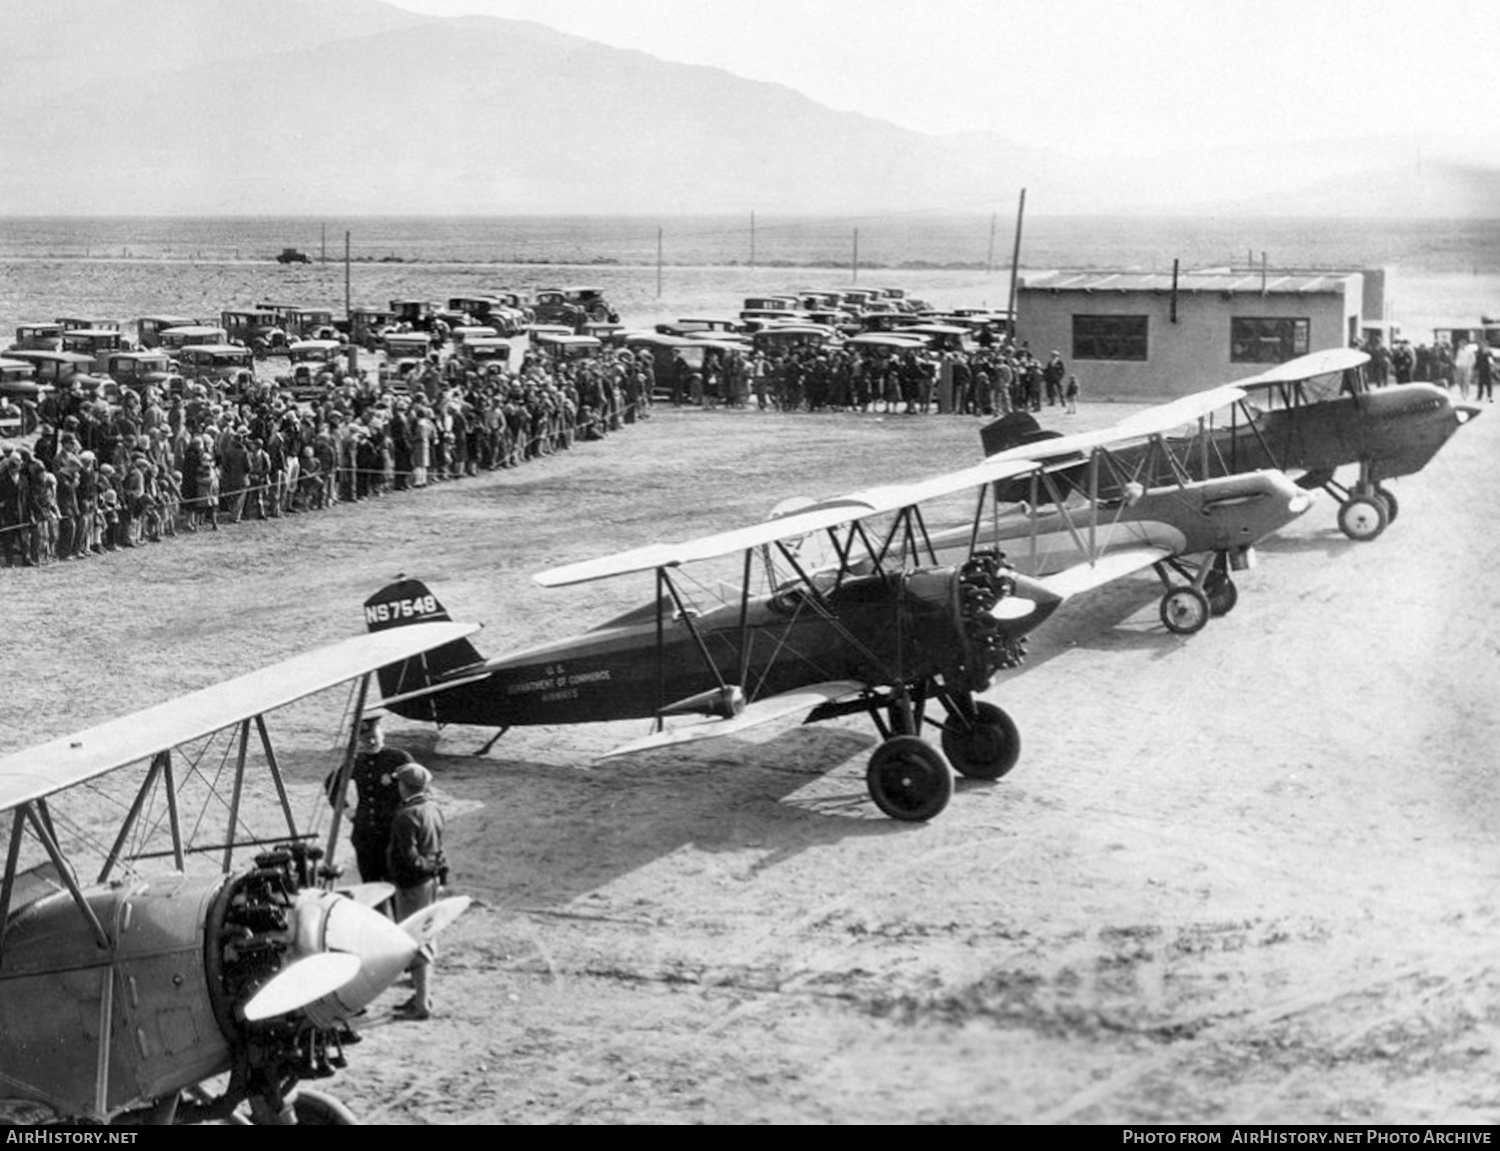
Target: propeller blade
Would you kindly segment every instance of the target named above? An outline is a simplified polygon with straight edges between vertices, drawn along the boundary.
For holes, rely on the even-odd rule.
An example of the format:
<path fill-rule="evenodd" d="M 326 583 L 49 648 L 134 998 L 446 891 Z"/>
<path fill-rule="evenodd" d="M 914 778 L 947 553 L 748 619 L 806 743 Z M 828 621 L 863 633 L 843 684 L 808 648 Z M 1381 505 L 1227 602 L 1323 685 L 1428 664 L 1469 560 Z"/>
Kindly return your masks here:
<path fill-rule="evenodd" d="M 361 905 L 373 908 L 390 899 L 395 893 L 395 886 L 385 882 L 370 882 L 337 888 L 336 893 L 350 898 Z"/>
<path fill-rule="evenodd" d="M 1036 603 L 1031 599 L 1016 595 L 1009 595 L 998 601 L 989 613 L 997 620 L 1011 620 L 1024 618 L 1036 610 Z"/>
<path fill-rule="evenodd" d="M 337 952 L 321 952 L 296 961 L 275 975 L 244 1006 L 244 1018 L 253 1022 L 289 1013 L 309 1004 L 347 984 L 360 973 L 361 961 L 357 955 Z"/>
<path fill-rule="evenodd" d="M 441 900 L 400 922 L 399 927 L 406 932 L 420 945 L 428 944 L 470 906 L 472 899 L 466 895 Z"/>

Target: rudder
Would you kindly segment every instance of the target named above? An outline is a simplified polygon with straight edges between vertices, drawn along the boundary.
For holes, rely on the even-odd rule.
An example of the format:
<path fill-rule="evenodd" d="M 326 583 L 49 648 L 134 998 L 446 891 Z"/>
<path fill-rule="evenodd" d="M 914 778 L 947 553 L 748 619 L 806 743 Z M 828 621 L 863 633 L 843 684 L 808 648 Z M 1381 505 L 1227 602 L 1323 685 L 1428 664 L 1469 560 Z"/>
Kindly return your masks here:
<path fill-rule="evenodd" d="M 377 674 L 386 709 L 407 718 L 432 722 L 438 721 L 433 689 L 459 670 L 483 663 L 483 657 L 467 639 L 459 639 L 397 664 L 386 665 Z M 450 621 L 451 617 L 429 589 L 419 580 L 401 578 L 372 595 L 363 605 L 368 631 L 376 632 L 417 623 Z"/>

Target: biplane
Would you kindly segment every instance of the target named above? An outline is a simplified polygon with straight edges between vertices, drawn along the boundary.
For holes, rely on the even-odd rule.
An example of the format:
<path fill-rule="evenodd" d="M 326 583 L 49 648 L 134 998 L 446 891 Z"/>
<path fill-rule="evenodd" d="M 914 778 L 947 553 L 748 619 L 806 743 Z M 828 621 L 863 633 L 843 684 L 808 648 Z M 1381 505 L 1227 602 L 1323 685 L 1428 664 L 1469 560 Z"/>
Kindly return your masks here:
<path fill-rule="evenodd" d="M 1001 708 L 975 699 L 998 671 L 1021 663 L 1027 633 L 1044 621 L 1062 599 L 993 554 L 977 554 L 954 566 L 912 566 L 903 560 L 922 531 L 921 502 L 1018 475 L 1033 465 L 1009 461 L 982 465 L 913 484 L 865 490 L 778 519 L 680 543 L 655 545 L 538 573 L 542 586 L 557 587 L 652 572 L 656 593 L 650 602 L 580 635 L 504 657 L 486 660 L 465 640 L 380 671 L 381 707 L 416 721 L 498 728 L 481 754 L 511 727 L 646 718 L 654 731 L 610 754 L 729 734 L 778 717 L 806 713 L 809 721 L 866 712 L 882 736 L 865 774 L 869 793 L 882 812 L 901 820 L 929 820 L 946 806 L 954 788 L 949 764 L 966 776 L 995 780 L 1011 769 L 1020 754 L 1017 726 Z M 401 578 L 365 601 L 366 625 L 377 631 L 448 616 L 436 597 L 419 581 Z M 840 561 L 834 569 L 811 571 L 797 556 L 807 536 L 826 534 Z M 715 561 L 734 571 L 728 593 L 715 596 L 690 567 Z M 946 759 L 919 736 L 924 722 L 938 727 Z M 689 725 L 668 729 L 667 721 L 682 718 Z"/>
<path fill-rule="evenodd" d="M 1014 767 L 1021 747 L 1017 724 L 1000 706 L 976 699 L 998 672 L 1021 663 L 1026 637 L 1070 595 L 1146 563 L 1177 563 L 1192 548 L 1243 557 L 1255 540 L 1301 513 L 1310 498 L 1276 473 L 1244 478 L 1177 502 L 1187 531 L 1163 526 L 1125 561 L 1090 550 L 1067 569 L 1049 568 L 1043 580 L 1007 559 L 984 534 L 986 498 L 1022 481 L 1052 484 L 1048 470 L 1081 465 L 1085 451 L 1125 435 L 1119 430 L 1071 439 L 1040 463 L 1025 448 L 962 470 L 910 483 L 871 488 L 819 502 L 793 500 L 769 521 L 681 543 L 655 545 L 542 572 L 535 579 L 554 588 L 636 573 L 654 573 L 656 595 L 647 603 L 579 636 L 489 660 L 463 641 L 381 671 L 382 706 L 411 720 L 497 728 L 481 754 L 512 726 L 646 718 L 654 730 L 609 754 L 726 735 L 775 718 L 804 713 L 808 722 L 861 713 L 869 715 L 881 737 L 866 770 L 866 786 L 877 808 L 895 819 L 921 821 L 941 812 L 952 795 L 952 768 L 969 778 L 998 779 Z M 375 631 L 448 616 L 432 592 L 417 580 L 399 579 L 365 601 L 366 625 Z M 1156 409 L 1121 426 L 1131 435 L 1148 435 L 1238 397 L 1239 392 L 1223 391 Z M 980 495 L 971 527 L 945 537 L 929 531 L 922 507 L 975 492 Z M 727 594 L 704 606 L 689 567 L 739 556 Z M 924 723 L 940 731 L 941 754 L 920 737 Z M 1204 592 L 1189 588 L 1192 603 L 1208 610 Z"/>
<path fill-rule="evenodd" d="M 1104 430 L 1061 436 L 1038 436 L 1029 415 L 1000 422 L 1013 430 L 1019 426 L 1025 442 L 990 456 L 996 461 L 1025 455 L 1039 463 L 1028 475 L 996 487 L 988 521 L 980 510 L 967 525 L 932 531 L 932 550 L 940 560 L 981 547 L 1002 548 L 1021 572 L 1048 579 L 1051 589 L 1068 597 L 1148 567 L 1155 571 L 1164 588 L 1159 604 L 1160 621 L 1174 634 L 1195 634 L 1213 617 L 1225 615 L 1239 602 L 1233 573 L 1254 566 L 1254 545 L 1308 511 L 1313 498 L 1277 469 L 1264 469 L 1197 480 L 1185 448 L 1202 440 L 1170 437 L 1185 424 L 1204 426 L 1214 412 L 1242 403 L 1246 394 L 1240 386 L 1226 385 L 1145 410 Z"/>
<path fill-rule="evenodd" d="M 1385 482 L 1422 470 L 1454 433 L 1481 411 L 1477 405 L 1454 402 L 1444 387 L 1422 382 L 1372 388 L 1365 381 L 1363 369 L 1370 356 L 1358 350 L 1335 348 L 1304 355 L 1234 383 L 1247 394 L 1229 409 L 1229 419 L 1200 430 L 1201 444 L 1181 443 L 1179 457 L 1186 462 L 1194 478 L 1203 479 L 1274 468 L 1292 474 L 1303 490 L 1324 489 L 1337 500 L 1339 530 L 1355 541 L 1373 540 L 1396 518 L 1400 506 Z M 1011 428 L 1005 435 L 986 437 L 986 452 L 1028 451 L 1039 433 L 1033 420 L 1029 428 Z M 1336 479 L 1339 468 L 1357 466 L 1357 478 L 1347 486 Z M 1148 483 L 1172 482 L 1172 474 L 1157 472 Z M 1121 457 L 1129 469 L 1138 458 Z"/>
<path fill-rule="evenodd" d="M 337 891 L 335 856 L 344 791 L 353 765 L 357 724 L 351 722 L 325 848 L 298 827 L 266 721 L 267 713 L 311 694 L 355 681 L 354 716 L 363 711 L 375 669 L 470 635 L 478 626 L 450 622 L 379 635 L 361 635 L 0 759 L 0 811 L 11 813 L 0 902 L 0 1113 L 43 1121 L 163 1123 L 234 1119 L 245 1103 L 254 1122 L 343 1122 L 352 1119 L 337 1101 L 297 1084 L 334 1074 L 354 1036 L 350 1021 L 398 978 L 417 949 L 463 910 L 467 899 L 444 900 L 399 926 L 373 908 L 394 890 L 384 883 Z M 252 828 L 248 800 L 258 786 L 275 815 L 271 828 Z M 78 875 L 84 855 L 104 861 L 92 883 Z M 124 812 L 113 840 L 99 810 Z M 139 784 L 125 769 L 144 764 Z"/>

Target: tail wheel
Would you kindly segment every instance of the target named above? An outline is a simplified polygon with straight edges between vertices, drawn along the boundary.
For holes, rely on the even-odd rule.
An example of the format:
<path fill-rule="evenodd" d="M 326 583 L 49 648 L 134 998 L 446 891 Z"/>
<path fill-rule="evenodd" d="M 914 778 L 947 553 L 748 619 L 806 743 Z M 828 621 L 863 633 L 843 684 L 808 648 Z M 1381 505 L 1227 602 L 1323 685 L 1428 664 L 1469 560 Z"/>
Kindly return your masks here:
<path fill-rule="evenodd" d="M 1004 710 L 989 702 L 980 702 L 975 707 L 975 717 L 969 721 L 957 716 L 953 725 L 945 728 L 941 739 L 943 752 L 955 770 L 967 778 L 995 781 L 1007 774 L 1018 762 L 1021 746 L 1017 725 Z"/>
<path fill-rule="evenodd" d="M 1160 618 L 1167 630 L 1180 635 L 1192 635 L 1203 629 L 1212 614 L 1208 598 L 1195 587 L 1175 587 L 1162 597 L 1160 604 Z"/>
<path fill-rule="evenodd" d="M 1237 586 L 1228 574 L 1220 571 L 1215 571 L 1210 573 L 1204 583 L 1204 592 L 1208 600 L 1210 615 L 1216 618 L 1229 614 L 1237 604 L 1238 600 Z"/>
<path fill-rule="evenodd" d="M 1342 503 L 1338 512 L 1338 524 L 1341 531 L 1349 538 L 1358 542 L 1367 542 L 1375 539 L 1384 531 L 1389 522 L 1386 505 L 1376 496 L 1357 495 Z"/>
<path fill-rule="evenodd" d="M 953 793 L 953 777 L 948 765 L 940 753 L 918 737 L 910 735 L 896 735 L 882 743 L 871 756 L 867 771 L 867 786 L 872 799 L 880 810 L 893 819 L 912 822 L 926 821 L 938 815 L 947 805 Z"/>

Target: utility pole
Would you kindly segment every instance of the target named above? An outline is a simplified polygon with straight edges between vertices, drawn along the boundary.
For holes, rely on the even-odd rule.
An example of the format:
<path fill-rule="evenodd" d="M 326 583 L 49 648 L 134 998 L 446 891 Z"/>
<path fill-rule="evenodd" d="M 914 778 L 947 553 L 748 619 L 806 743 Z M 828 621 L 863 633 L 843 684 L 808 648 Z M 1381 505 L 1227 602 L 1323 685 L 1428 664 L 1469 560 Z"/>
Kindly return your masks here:
<path fill-rule="evenodd" d="M 853 230 L 852 276 L 851 283 L 857 283 L 858 268 L 859 262 L 859 230 L 856 226 Z"/>
<path fill-rule="evenodd" d="M 1026 191 L 1024 187 L 1020 192 L 1012 259 L 1008 305 L 1009 317 L 1008 321 L 1009 335 L 1013 342 L 1016 332 L 1016 319 L 1015 315 L 1017 296 L 1017 283 Z"/>
<path fill-rule="evenodd" d="M 656 296 L 659 300 L 662 294 L 663 237 L 662 227 L 658 227 L 657 232 L 657 279 Z"/>

